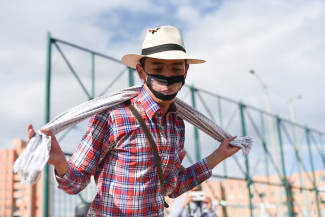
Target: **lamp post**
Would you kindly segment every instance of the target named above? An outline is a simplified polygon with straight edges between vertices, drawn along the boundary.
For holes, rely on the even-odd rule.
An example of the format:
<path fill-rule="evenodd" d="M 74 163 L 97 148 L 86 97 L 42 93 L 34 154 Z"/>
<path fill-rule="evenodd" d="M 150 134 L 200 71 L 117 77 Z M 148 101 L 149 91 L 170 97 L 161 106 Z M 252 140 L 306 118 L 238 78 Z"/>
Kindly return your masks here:
<path fill-rule="evenodd" d="M 301 187 L 305 189 L 305 185 L 304 175 L 301 159 L 301 153 L 299 140 L 298 136 L 298 132 L 296 124 L 296 120 L 295 113 L 294 109 L 293 102 L 295 99 L 300 99 L 303 97 L 300 95 L 298 95 L 294 97 L 288 99 L 288 103 L 290 111 L 291 120 L 293 128 L 293 132 L 297 154 L 299 158 L 299 167 L 300 181 Z M 307 195 L 306 190 L 304 190 L 304 204 L 306 209 L 307 215 L 307 217 L 311 216 L 310 215 L 310 211 L 308 205 L 308 199 Z"/>
<path fill-rule="evenodd" d="M 273 149 L 273 154 L 275 158 L 275 163 L 277 168 L 278 166 L 278 162 L 279 162 L 277 153 L 276 140 L 274 129 L 274 126 L 272 117 L 269 115 L 268 114 L 268 119 L 271 136 L 271 141 Z M 263 87 L 265 95 L 267 107 L 267 112 L 270 114 L 272 114 L 271 105 L 270 99 L 268 91 L 268 87 L 267 86 L 253 70 L 250 70 L 250 73 L 256 77 L 259 82 L 260 82 Z"/>
<path fill-rule="evenodd" d="M 273 121 L 272 116 L 268 115 L 268 119 L 269 125 L 270 134 L 271 142 L 273 150 L 274 161 L 276 168 L 279 168 L 278 163 L 279 161 L 278 156 L 277 152 L 278 154 L 276 143 L 276 138 L 274 130 L 274 125 Z M 267 110 L 268 114 L 272 114 L 271 103 L 267 86 L 256 73 L 254 70 L 250 70 L 249 72 L 256 78 L 262 86 L 263 87 L 266 100 Z M 279 195 L 280 201 L 279 203 L 280 207 L 280 211 L 282 217 L 284 213 L 283 210 L 282 197 L 283 197 L 281 189 L 279 187 Z M 282 183 L 282 181 L 278 175 L 278 179 L 279 183 Z"/>
<path fill-rule="evenodd" d="M 300 94 L 296 96 L 288 99 L 288 103 L 290 108 L 290 113 L 291 119 L 293 123 L 296 123 L 295 113 L 293 105 L 293 100 L 296 99 L 301 99 L 302 97 Z"/>

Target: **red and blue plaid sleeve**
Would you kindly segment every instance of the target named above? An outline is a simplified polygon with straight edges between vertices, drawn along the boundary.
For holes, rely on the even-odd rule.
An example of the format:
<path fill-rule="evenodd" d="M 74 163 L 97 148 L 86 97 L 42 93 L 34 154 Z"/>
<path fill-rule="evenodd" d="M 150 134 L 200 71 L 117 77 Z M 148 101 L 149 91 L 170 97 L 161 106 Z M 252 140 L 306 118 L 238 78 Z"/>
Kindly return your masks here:
<path fill-rule="evenodd" d="M 188 191 L 200 184 L 204 181 L 211 177 L 212 173 L 212 171 L 205 158 L 204 159 L 187 168 L 185 168 L 182 166 L 179 167 L 179 173 L 177 177 L 177 185 L 175 189 L 172 193 L 168 195 L 171 198 L 175 198 Z"/>
<path fill-rule="evenodd" d="M 56 179 L 58 184 L 58 188 L 71 195 L 76 194 L 83 190 L 90 182 L 90 176 L 86 176 L 82 173 L 75 169 L 71 166 L 71 163 L 68 163 L 68 170 L 64 176 L 60 177 L 56 170 L 54 170 Z"/>
<path fill-rule="evenodd" d="M 86 132 L 82 139 L 82 140 L 77 149 L 68 162 L 68 171 L 64 176 L 60 177 L 55 170 L 55 175 L 57 183 L 59 188 L 70 194 L 76 194 L 83 190 L 90 182 L 91 175 L 94 175 L 97 166 L 106 155 L 109 150 L 111 150 L 114 144 L 110 139 L 110 131 L 109 127 L 110 123 L 110 117 L 109 113 L 110 109 L 95 115 L 91 118 Z"/>

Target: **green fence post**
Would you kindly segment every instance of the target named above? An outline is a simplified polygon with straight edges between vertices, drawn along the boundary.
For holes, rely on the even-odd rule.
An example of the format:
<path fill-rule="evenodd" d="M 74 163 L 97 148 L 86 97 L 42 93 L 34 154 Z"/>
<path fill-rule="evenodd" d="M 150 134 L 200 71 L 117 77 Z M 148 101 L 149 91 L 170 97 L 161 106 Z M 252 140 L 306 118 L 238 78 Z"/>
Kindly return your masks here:
<path fill-rule="evenodd" d="M 247 186 L 249 194 L 250 212 L 250 216 L 253 217 L 253 210 L 252 197 L 251 188 L 250 188 L 252 181 L 250 176 L 249 163 L 248 159 L 248 155 L 245 156 L 246 170 L 246 174 Z M 245 119 L 244 115 L 244 111 L 245 105 L 244 105 L 240 102 L 239 104 L 241 120 L 242 131 L 242 135 L 244 136 L 248 135 L 246 133 Z"/>
<path fill-rule="evenodd" d="M 321 214 L 319 204 L 318 190 L 316 185 L 316 181 L 314 167 L 312 154 L 310 140 L 309 135 L 309 131 L 310 131 L 306 125 L 305 130 L 306 136 L 308 147 L 309 154 L 311 166 L 312 167 L 313 179 L 314 180 L 313 184 L 314 186 L 316 199 L 318 212 L 318 216 L 321 217 Z"/>
<path fill-rule="evenodd" d="M 51 49 L 52 41 L 50 32 L 48 32 L 47 37 L 47 50 L 46 69 L 46 85 L 45 104 L 45 117 L 44 121 L 46 125 L 50 120 L 50 90 L 51 70 Z M 43 217 L 47 217 L 48 215 L 48 169 L 49 165 L 47 163 L 44 168 L 43 175 Z"/>
<path fill-rule="evenodd" d="M 289 217 L 292 217 L 291 208 L 290 197 L 291 197 L 290 193 L 289 184 L 286 178 L 285 162 L 284 158 L 283 147 L 281 133 L 281 125 L 280 127 L 281 122 L 280 118 L 277 116 L 276 115 L 277 125 L 278 135 L 280 147 L 281 158 L 283 173 L 284 176 L 283 179 L 285 186 L 287 200 L 288 214 Z"/>
<path fill-rule="evenodd" d="M 132 86 L 134 86 L 134 74 L 133 73 L 134 69 L 130 67 L 128 67 L 129 71 L 129 84 L 130 88 Z"/>
<path fill-rule="evenodd" d="M 92 99 L 96 98 L 95 97 L 95 53 L 92 53 Z"/>
<path fill-rule="evenodd" d="M 201 159 L 200 149 L 199 138 L 199 133 L 197 128 L 195 126 L 194 129 L 195 144 L 196 154 L 196 161 L 200 161 Z M 193 108 L 196 108 L 195 96 L 195 92 L 197 91 L 194 87 L 194 86 L 193 84 L 190 88 L 191 91 L 192 103 Z"/>
<path fill-rule="evenodd" d="M 220 96 L 219 98 L 218 96 L 218 104 L 219 118 L 220 126 L 223 130 L 222 112 L 221 101 L 221 100 Z M 224 172 L 224 176 L 227 176 L 227 169 L 226 158 L 223 162 Z"/>

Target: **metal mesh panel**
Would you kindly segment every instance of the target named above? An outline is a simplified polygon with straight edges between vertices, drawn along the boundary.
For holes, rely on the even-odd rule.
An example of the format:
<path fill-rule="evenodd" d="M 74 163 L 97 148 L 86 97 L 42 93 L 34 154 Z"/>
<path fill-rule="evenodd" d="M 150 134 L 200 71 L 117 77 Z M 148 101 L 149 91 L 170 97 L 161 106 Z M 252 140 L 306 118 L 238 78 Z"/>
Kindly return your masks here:
<path fill-rule="evenodd" d="M 77 205 L 83 202 L 83 200 L 87 202 L 92 202 L 97 192 L 96 184 L 95 183 L 92 177 L 91 182 L 82 192 L 81 192 L 77 195 L 70 195 L 59 189 L 54 176 L 53 169 L 54 169 L 52 165 L 51 164 L 49 171 L 50 169 L 49 182 L 49 215 L 47 216 L 54 217 L 74 217 L 75 215 L 75 210 Z"/>

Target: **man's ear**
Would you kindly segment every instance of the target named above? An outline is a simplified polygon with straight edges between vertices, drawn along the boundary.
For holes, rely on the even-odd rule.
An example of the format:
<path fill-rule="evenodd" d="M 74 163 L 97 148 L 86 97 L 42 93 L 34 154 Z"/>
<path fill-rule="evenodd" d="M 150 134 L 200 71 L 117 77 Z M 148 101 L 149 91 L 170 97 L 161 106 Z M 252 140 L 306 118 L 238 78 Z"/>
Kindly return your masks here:
<path fill-rule="evenodd" d="M 136 67 L 136 69 L 141 80 L 145 80 L 144 73 L 144 71 L 141 65 L 139 64 L 137 64 Z"/>
<path fill-rule="evenodd" d="M 185 69 L 184 79 L 186 79 L 187 73 L 189 68 L 189 64 L 186 64 Z"/>

